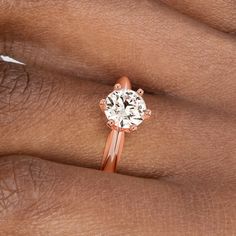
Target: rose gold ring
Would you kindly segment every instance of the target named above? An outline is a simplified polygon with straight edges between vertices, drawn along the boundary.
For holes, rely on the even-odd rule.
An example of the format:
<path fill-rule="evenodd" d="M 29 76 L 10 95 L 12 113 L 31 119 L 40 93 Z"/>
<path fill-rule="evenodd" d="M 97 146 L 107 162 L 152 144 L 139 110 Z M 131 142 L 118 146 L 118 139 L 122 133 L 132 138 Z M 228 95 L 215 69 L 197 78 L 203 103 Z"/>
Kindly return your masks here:
<path fill-rule="evenodd" d="M 141 88 L 136 91 L 131 90 L 131 84 L 129 79 L 124 76 L 119 79 L 115 85 L 113 90 L 106 98 L 101 100 L 99 104 L 101 109 L 105 114 L 108 120 L 107 125 L 111 130 L 111 131 L 107 139 L 104 152 L 101 166 L 101 170 L 109 172 L 116 172 L 117 164 L 120 159 L 124 144 L 125 132 L 129 133 L 137 130 L 137 126 L 141 124 L 143 120 L 148 119 L 151 115 L 151 110 L 147 109 L 144 101 L 142 97 L 144 92 Z"/>

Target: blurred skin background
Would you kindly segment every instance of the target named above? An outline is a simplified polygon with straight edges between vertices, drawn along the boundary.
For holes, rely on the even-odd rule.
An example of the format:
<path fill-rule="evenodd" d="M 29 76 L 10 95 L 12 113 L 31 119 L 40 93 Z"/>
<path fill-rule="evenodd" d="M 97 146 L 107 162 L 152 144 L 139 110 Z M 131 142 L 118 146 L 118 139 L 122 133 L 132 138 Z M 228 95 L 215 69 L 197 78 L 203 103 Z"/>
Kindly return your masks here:
<path fill-rule="evenodd" d="M 232 236 L 236 234 L 236 54 L 236 1 L 156 0 L 82 1 L 70 0 L 66 1 L 2 0 L 0 4 L 0 55 L 4 56 L 0 62 L 0 235 L 31 235 L 157 235 Z M 118 167 L 118 174 L 109 174 L 99 171 L 103 150 L 109 129 L 105 126 L 106 120 L 97 103 L 110 92 L 117 79 L 124 75 L 129 77 L 135 90 L 140 87 L 145 90 L 145 100 L 152 112 L 152 119 L 140 126 L 136 133 L 127 135 L 124 151 Z M 7 56 L 24 64 L 11 63 Z"/>

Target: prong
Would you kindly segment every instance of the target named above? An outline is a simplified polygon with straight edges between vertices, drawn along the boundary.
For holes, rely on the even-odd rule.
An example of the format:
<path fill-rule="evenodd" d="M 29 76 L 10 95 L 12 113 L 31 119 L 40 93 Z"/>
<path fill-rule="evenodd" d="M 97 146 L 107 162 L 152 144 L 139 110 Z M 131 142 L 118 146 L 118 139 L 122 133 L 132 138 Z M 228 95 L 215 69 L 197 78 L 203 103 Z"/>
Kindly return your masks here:
<path fill-rule="evenodd" d="M 112 129 L 113 128 L 115 124 L 114 120 L 110 119 L 112 120 L 108 120 L 107 122 L 107 126 Z"/>
<path fill-rule="evenodd" d="M 104 111 L 106 110 L 106 100 L 105 99 L 101 99 L 99 103 L 100 108 L 103 112 Z"/>
<path fill-rule="evenodd" d="M 143 96 L 144 92 L 144 90 L 140 88 L 137 90 L 137 93 L 141 96 Z"/>
<path fill-rule="evenodd" d="M 136 131 L 137 130 L 137 126 L 135 125 L 131 125 L 131 127 L 129 129 L 130 132 Z"/>
<path fill-rule="evenodd" d="M 144 119 L 145 120 L 150 118 L 151 114 L 151 110 L 149 109 L 147 109 L 144 114 L 143 120 Z"/>
<path fill-rule="evenodd" d="M 118 83 L 114 85 L 114 90 L 120 90 L 121 88 L 121 84 Z"/>

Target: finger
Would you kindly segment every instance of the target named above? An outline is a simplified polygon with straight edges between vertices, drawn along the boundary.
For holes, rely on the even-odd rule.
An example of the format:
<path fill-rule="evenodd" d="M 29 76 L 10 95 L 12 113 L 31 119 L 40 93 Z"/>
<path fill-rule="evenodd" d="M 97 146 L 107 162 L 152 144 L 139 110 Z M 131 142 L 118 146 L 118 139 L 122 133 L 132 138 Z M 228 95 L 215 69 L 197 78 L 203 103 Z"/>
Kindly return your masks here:
<path fill-rule="evenodd" d="M 161 0 L 161 1 L 178 10 L 207 24 L 219 30 L 230 33 L 236 33 L 236 5 L 234 0 L 225 1 L 223 0 L 216 0 L 218 1 L 210 0 L 205 1 L 203 0 L 192 0 L 194 1 L 186 0 Z"/>
<path fill-rule="evenodd" d="M 1 212 L 0 217 L 1 222 L 0 229 L 4 235 L 123 235 L 183 235 L 183 233 L 190 235 L 231 235 L 235 230 L 235 185 L 231 184 L 225 185 L 221 183 L 205 188 L 201 186 L 179 186 L 160 181 L 152 181 L 145 179 L 121 176 L 114 174 L 105 174 L 97 171 L 43 161 L 34 157 L 16 157 L 0 158 L 0 190 L 1 194 L 0 205 Z"/>
<path fill-rule="evenodd" d="M 64 73 L 76 75 L 81 78 L 114 83 L 115 79 L 123 75 L 128 75 L 137 86 L 145 85 L 146 89 L 153 92 L 163 91 L 191 101 L 232 113 L 236 112 L 235 102 L 236 98 L 236 85 L 235 81 L 236 71 L 236 43 L 235 38 L 212 29 L 170 9 L 163 4 L 139 1 L 125 1 L 119 4 L 115 1 L 90 3 L 88 1 L 72 2 L 59 1 L 55 2 L 48 1 L 42 4 L 24 1 L 20 4 L 16 2 L 14 7 L 9 8 L 7 3 L 3 4 L 4 13 L 0 19 L 1 24 L 0 29 L 3 41 L 0 45 L 0 50 L 6 54 L 14 56 L 21 61 L 47 68 L 53 68 Z"/>
<path fill-rule="evenodd" d="M 106 120 L 98 106 L 99 101 L 112 91 L 110 86 L 88 82 L 70 77 L 65 77 L 52 73 L 21 66 L 11 65 L 4 63 L 1 68 L 2 72 L 0 98 L 1 104 L 0 111 L 0 154 L 4 155 L 8 154 L 21 153 L 46 158 L 50 156 L 51 160 L 93 168 L 100 168 L 103 150 L 109 131 L 105 124 Z M 152 118 L 140 126 L 136 132 L 127 135 L 123 155 L 118 167 L 119 172 L 125 174 L 157 178 L 163 176 L 170 176 L 173 180 L 181 182 L 213 182 L 219 179 L 230 180 L 235 177 L 236 133 L 236 121 L 234 116 L 228 116 L 223 113 L 218 113 L 179 100 L 163 97 L 165 96 L 144 95 L 147 105 L 153 112 Z"/>

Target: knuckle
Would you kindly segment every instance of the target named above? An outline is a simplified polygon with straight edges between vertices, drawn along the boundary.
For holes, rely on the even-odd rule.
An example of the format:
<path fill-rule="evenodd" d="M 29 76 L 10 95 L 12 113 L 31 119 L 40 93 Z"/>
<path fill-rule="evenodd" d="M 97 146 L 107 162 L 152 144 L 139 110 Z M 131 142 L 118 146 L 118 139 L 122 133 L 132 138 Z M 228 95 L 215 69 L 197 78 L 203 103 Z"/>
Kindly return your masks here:
<path fill-rule="evenodd" d="M 46 81 L 43 75 L 27 67 L 28 66 L 14 64 L 12 63 L 0 62 L 0 125 L 5 126 L 14 122 L 17 120 L 21 120 L 24 125 L 28 119 L 32 120 L 32 117 L 39 117 L 46 108 L 52 107 L 59 103 L 54 100 L 58 100 L 61 96 L 59 96 L 63 91 L 60 90 L 58 85 L 56 85 L 52 76 L 48 76 Z"/>
<path fill-rule="evenodd" d="M 20 213 L 23 218 L 29 212 L 36 211 L 34 210 L 39 209 L 44 200 L 45 196 L 49 197 L 55 183 L 54 173 L 53 169 L 49 163 L 36 158 L 23 156 L 10 156 L 1 158 L 0 163 L 0 221 L 6 219 L 10 219 Z"/>
<path fill-rule="evenodd" d="M 25 103 L 26 103 L 29 92 L 28 90 L 29 86 L 29 75 L 26 71 L 24 67 L 20 65 L 16 65 L 9 63 L 4 62 L 0 62 L 0 122 L 1 124 L 7 121 L 11 121 L 11 119 L 16 118 L 22 110 Z"/>
<path fill-rule="evenodd" d="M 15 176 L 15 172 L 14 167 L 12 160 L 7 159 L 3 158 L 0 163 L 0 213 L 2 216 L 4 215 L 18 204 L 19 200 L 19 191 Z"/>

